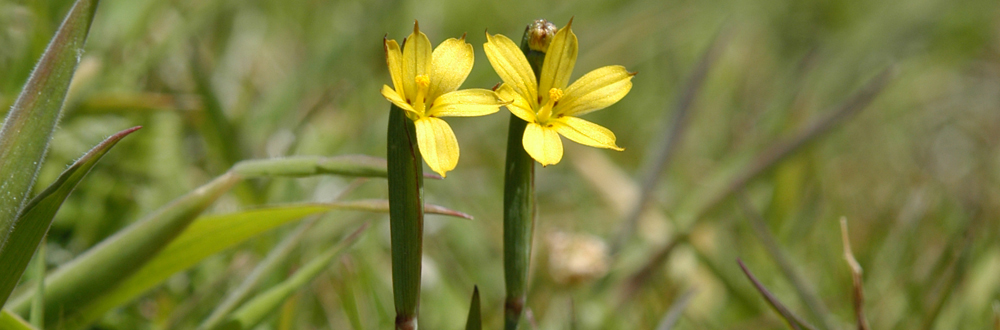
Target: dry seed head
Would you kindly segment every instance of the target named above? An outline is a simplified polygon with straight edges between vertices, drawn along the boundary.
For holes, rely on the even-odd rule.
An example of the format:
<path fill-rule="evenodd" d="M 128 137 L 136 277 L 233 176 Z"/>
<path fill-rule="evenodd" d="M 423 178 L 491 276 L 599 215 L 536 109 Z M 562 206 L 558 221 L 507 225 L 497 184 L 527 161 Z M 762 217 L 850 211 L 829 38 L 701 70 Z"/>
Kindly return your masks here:
<path fill-rule="evenodd" d="M 548 235 L 547 240 L 549 247 L 549 271 L 554 281 L 563 285 L 575 285 L 589 282 L 602 277 L 608 272 L 609 264 L 609 258 L 607 245 L 597 237 L 592 235 L 556 232 Z"/>

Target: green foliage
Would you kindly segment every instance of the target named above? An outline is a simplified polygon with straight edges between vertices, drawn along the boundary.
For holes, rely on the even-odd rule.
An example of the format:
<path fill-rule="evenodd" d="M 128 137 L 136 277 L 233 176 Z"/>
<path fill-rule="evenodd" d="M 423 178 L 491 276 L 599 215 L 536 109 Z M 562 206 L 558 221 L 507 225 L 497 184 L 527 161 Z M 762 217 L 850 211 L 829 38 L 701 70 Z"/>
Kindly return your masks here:
<path fill-rule="evenodd" d="M 674 329 L 787 328 L 740 271 L 737 256 L 788 310 L 820 329 L 855 325 L 852 276 L 842 255 L 836 220 L 846 215 L 857 261 L 863 267 L 864 309 L 872 329 L 978 329 L 991 327 L 996 317 L 991 305 L 1000 298 L 1000 206 L 1000 137 L 996 14 L 1000 5 L 992 0 L 859 1 L 855 0 L 661 1 L 510 2 L 472 5 L 462 1 L 135 1 L 101 1 L 66 97 L 38 98 L 52 108 L 65 105 L 57 127 L 40 115 L 36 136 L 52 134 L 39 144 L 14 144 L 48 152 L 22 167 L 0 166 L 0 185 L 20 185 L 17 199 L 0 201 L 16 212 L 91 147 L 124 127 L 143 125 L 143 130 L 118 143 L 82 180 L 53 218 L 45 249 L 49 278 L 138 221 L 230 170 L 265 177 L 241 182 L 190 219 L 192 228 L 204 219 L 291 206 L 325 204 L 349 190 L 346 200 L 384 201 L 389 193 L 382 178 L 355 185 L 349 179 L 321 174 L 329 155 L 384 156 L 389 110 L 378 89 L 390 83 L 380 42 L 384 35 L 406 35 L 416 18 L 433 43 L 464 35 L 477 52 L 475 67 L 463 86 L 488 89 L 500 81 L 482 54 L 483 30 L 517 37 L 528 22 L 541 17 L 561 24 L 571 17 L 581 46 L 575 77 L 603 65 L 620 64 L 637 73 L 630 94 L 614 107 L 582 117 L 614 130 L 624 153 L 566 146 L 564 161 L 539 172 L 534 182 L 538 203 L 531 271 L 527 275 L 528 305 L 538 329 L 652 329 L 667 323 Z M 447 118 L 461 145 L 461 161 L 445 180 L 426 180 L 425 201 L 475 214 L 477 221 L 452 221 L 427 215 L 422 253 L 421 329 L 460 329 L 467 325 L 470 286 L 480 285 L 483 329 L 502 329 L 504 302 L 502 198 L 508 113 L 476 118 Z M 322 214 L 257 281 L 247 298 L 283 283 L 354 225 L 368 221 L 372 226 L 341 258 L 294 295 L 294 312 L 262 314 L 261 328 L 387 329 L 393 323 L 389 222 L 382 213 L 337 211 Z M 295 229 L 278 226 L 204 258 L 96 316 L 91 327 L 103 329 L 195 328 Z M 0 1 L 0 114 L 12 109 L 37 64 L 75 1 Z M 624 230 L 628 232 L 608 257 L 607 274 L 597 279 L 566 284 L 554 276 L 560 257 L 551 246 L 553 233 L 588 234 L 609 242 Z M 837 112 L 887 66 L 895 73 L 858 114 L 846 117 L 766 167 L 757 167 L 769 152 Z M 37 283 L 26 274 L 15 287 L 0 323 L 15 313 L 26 319 Z M 57 328 L 59 311 L 51 309 L 61 285 L 46 285 L 46 327 Z M 622 229 L 638 198 L 644 183 L 648 207 L 636 213 L 634 230 Z M 653 166 L 675 129 L 679 131 L 667 165 Z M 673 126 L 680 103 L 689 103 L 684 125 Z M 100 283 L 126 283 L 119 276 L 97 273 Z M 385 163 L 358 170 L 378 178 Z M 703 62 L 709 49 L 717 49 L 714 59 Z M 146 249 L 149 260 L 162 255 Z"/>
<path fill-rule="evenodd" d="M 30 325 L 30 324 L 14 314 L 12 314 L 5 310 L 1 310 L 0 313 L 0 329 L 11 330 L 30 330 L 37 329 Z"/>
<path fill-rule="evenodd" d="M 77 185 L 99 160 L 107 152 L 119 141 L 140 127 L 133 127 L 110 137 L 79 159 L 60 175 L 59 179 L 29 202 L 14 223 L 14 227 L 10 234 L 9 239 L 0 252 L 0 264 L 6 265 L 0 271 L 0 306 L 5 303 L 11 292 L 20 279 L 32 256 L 48 230 L 52 220 L 62 203 Z"/>
<path fill-rule="evenodd" d="M 68 329 L 77 329 L 89 324 L 114 308 L 130 301 L 166 280 L 172 275 L 197 264 L 207 257 L 232 247 L 248 239 L 287 223 L 309 215 L 341 208 L 350 207 L 349 203 L 324 205 L 300 205 L 275 207 L 228 214 L 202 217 L 195 221 L 181 234 L 142 267 L 113 287 L 101 293 L 99 297 L 78 310 L 72 310 L 61 317 L 62 326 Z"/>
<path fill-rule="evenodd" d="M 215 329 L 235 330 L 252 329 L 268 315 L 275 310 L 290 296 L 296 291 L 306 285 L 317 276 L 346 248 L 353 244 L 359 236 L 367 227 L 365 225 L 324 253 L 316 257 L 283 282 L 251 299 L 241 307 L 233 312 L 229 320 Z"/>
<path fill-rule="evenodd" d="M 45 280 L 45 310 L 62 312 L 60 314 L 48 313 L 46 323 L 53 324 L 60 322 L 62 315 L 72 315 L 80 309 L 84 309 L 102 295 L 109 292 L 122 281 L 137 271 L 162 249 L 173 240 L 205 209 L 240 179 L 236 175 L 227 174 L 216 179 L 193 191 L 104 241 L 99 245 L 48 275 Z M 28 291 L 11 302 L 12 310 L 25 315 L 29 307 L 32 291 Z"/>
<path fill-rule="evenodd" d="M 80 61 L 97 5 L 98 0 L 81 0 L 76 2 L 43 54 L 6 118 L 0 131 L 0 193 L 0 250 L 4 249 L 22 208 L 27 201 L 39 170 L 54 129 L 60 118 L 64 101 L 76 68 Z"/>
<path fill-rule="evenodd" d="M 474 289 L 469 308 L 469 310 L 465 330 L 481 330 L 482 326 L 481 305 L 479 292 L 478 287 L 474 287 Z"/>

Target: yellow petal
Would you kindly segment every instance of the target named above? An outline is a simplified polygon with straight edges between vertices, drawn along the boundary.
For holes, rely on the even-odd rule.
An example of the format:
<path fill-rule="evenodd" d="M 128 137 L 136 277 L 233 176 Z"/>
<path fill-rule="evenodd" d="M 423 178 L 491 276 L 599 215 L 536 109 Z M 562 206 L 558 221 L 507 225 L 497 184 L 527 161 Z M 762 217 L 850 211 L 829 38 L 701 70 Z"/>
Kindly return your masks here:
<path fill-rule="evenodd" d="M 488 41 L 484 46 L 484 50 L 493 68 L 505 83 L 509 85 L 519 94 L 529 101 L 533 105 L 537 103 L 537 86 L 534 74 L 524 55 L 516 44 L 511 40 L 505 36 L 498 34 L 492 36 L 488 33 L 486 33 Z"/>
<path fill-rule="evenodd" d="M 406 111 L 416 114 L 416 111 L 395 91 L 387 85 L 383 85 L 381 92 L 384 97 L 398 107 Z"/>
<path fill-rule="evenodd" d="M 424 117 L 414 121 L 415 125 L 418 145 L 422 156 L 424 160 L 433 171 L 439 173 L 443 178 L 447 172 L 455 168 L 459 157 L 459 149 L 456 137 L 448 124 L 442 119 L 430 117 Z"/>
<path fill-rule="evenodd" d="M 432 100 L 437 97 L 449 92 L 454 91 L 463 83 L 469 74 L 473 66 L 474 58 L 474 52 L 471 44 L 465 42 L 464 37 L 461 39 L 449 38 L 436 47 L 432 54 L 431 81 L 427 97 L 428 100 Z"/>
<path fill-rule="evenodd" d="M 511 112 L 511 113 L 527 122 L 536 122 L 536 117 L 535 113 L 532 109 L 530 103 L 523 96 L 519 94 L 508 84 L 503 84 L 497 91 L 498 96 L 505 102 L 512 102 L 504 106 Z"/>
<path fill-rule="evenodd" d="M 630 73 L 622 66 L 607 66 L 592 71 L 577 80 L 564 91 L 564 95 L 553 109 L 555 115 L 577 116 L 607 107 L 617 102 L 627 94 L 632 86 L 631 80 L 634 74 Z"/>
<path fill-rule="evenodd" d="M 541 126 L 535 123 L 528 123 L 523 136 L 522 141 L 525 150 L 528 154 L 542 165 L 545 166 L 558 163 L 561 159 L 563 152 L 562 143 L 558 134 L 554 129 Z"/>
<path fill-rule="evenodd" d="M 575 142 L 585 145 L 595 147 L 613 149 L 619 151 L 625 150 L 615 145 L 616 137 L 612 131 L 604 127 L 585 120 L 574 117 L 564 117 L 557 120 L 554 127 L 558 133 Z"/>
<path fill-rule="evenodd" d="M 424 33 L 420 32 L 418 24 L 415 22 L 413 31 L 404 42 L 402 56 L 402 77 L 405 91 L 403 96 L 412 97 L 416 96 L 416 85 L 415 78 L 419 75 L 429 75 L 432 56 L 432 47 L 430 41 Z"/>
<path fill-rule="evenodd" d="M 396 92 L 401 98 L 405 99 L 405 91 L 404 86 L 405 86 L 402 68 L 402 55 L 399 46 L 395 40 L 387 39 L 384 38 L 384 45 L 387 63 L 391 78 L 393 82 L 393 86 Z"/>
<path fill-rule="evenodd" d="M 539 90 L 543 99 L 548 97 L 548 91 L 552 88 L 564 89 L 568 84 L 578 55 L 578 39 L 571 29 L 572 19 L 566 26 L 559 30 L 553 38 L 546 53 L 544 63 L 541 72 L 539 84 Z"/>
<path fill-rule="evenodd" d="M 487 115 L 497 112 L 503 103 L 493 91 L 484 89 L 468 89 L 457 91 L 449 92 L 437 98 L 426 115 L 436 117 L 446 117 L 450 116 L 463 117 L 469 117 Z"/>

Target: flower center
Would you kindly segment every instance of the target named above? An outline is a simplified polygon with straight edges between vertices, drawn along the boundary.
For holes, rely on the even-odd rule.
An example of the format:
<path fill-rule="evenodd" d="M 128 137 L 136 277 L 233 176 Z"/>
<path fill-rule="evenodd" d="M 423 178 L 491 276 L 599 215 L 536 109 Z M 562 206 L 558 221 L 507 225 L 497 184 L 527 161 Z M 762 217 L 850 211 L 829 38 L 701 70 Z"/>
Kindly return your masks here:
<path fill-rule="evenodd" d="M 551 88 L 549 91 L 549 96 L 548 98 L 536 115 L 538 123 L 544 126 L 549 120 L 553 114 L 553 108 L 563 96 L 563 91 L 558 88 Z"/>
<path fill-rule="evenodd" d="M 422 115 L 425 114 L 425 100 L 428 88 L 430 84 L 430 80 L 428 75 L 419 75 L 415 77 L 415 81 L 417 86 L 416 96 L 412 104 L 415 110 Z"/>

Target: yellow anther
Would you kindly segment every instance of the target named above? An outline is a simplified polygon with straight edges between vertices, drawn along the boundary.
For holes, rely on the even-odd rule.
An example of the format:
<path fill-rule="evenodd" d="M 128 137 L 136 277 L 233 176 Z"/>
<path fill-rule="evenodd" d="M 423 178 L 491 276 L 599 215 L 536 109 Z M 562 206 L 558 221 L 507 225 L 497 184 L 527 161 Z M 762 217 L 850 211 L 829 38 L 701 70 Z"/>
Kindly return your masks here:
<path fill-rule="evenodd" d="M 549 96 L 548 98 L 538 111 L 536 115 L 536 119 L 539 124 L 546 124 L 549 120 L 553 114 L 553 108 L 558 101 L 563 97 L 563 91 L 558 88 L 551 88 L 549 91 Z"/>
<path fill-rule="evenodd" d="M 415 82 L 419 87 L 424 88 L 428 87 L 430 84 L 430 80 L 428 75 L 417 75 L 415 78 Z"/>
<path fill-rule="evenodd" d="M 563 91 L 561 89 L 557 88 L 551 88 L 549 91 L 549 100 L 554 103 L 560 100 L 563 95 Z"/>
<path fill-rule="evenodd" d="M 414 110 L 421 116 L 425 114 L 425 105 L 427 94 L 428 88 L 430 84 L 430 80 L 428 75 L 417 75 L 415 78 L 415 82 L 417 85 L 417 91 L 412 103 Z"/>

